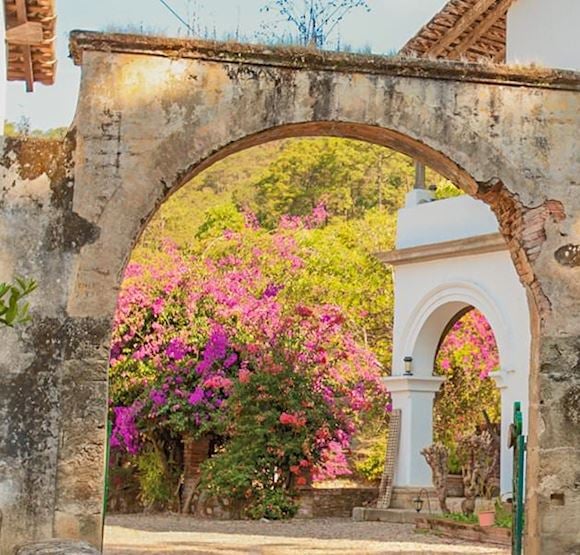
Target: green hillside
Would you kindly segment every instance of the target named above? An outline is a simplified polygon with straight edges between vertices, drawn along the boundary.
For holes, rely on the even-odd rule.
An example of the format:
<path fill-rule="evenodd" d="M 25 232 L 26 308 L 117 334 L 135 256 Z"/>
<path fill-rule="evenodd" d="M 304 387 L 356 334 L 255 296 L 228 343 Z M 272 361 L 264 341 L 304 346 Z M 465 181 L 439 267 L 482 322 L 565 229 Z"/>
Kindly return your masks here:
<path fill-rule="evenodd" d="M 143 235 L 141 246 L 154 247 L 161 237 L 170 238 L 183 247 L 194 242 L 199 228 L 207 218 L 209 211 L 223 205 L 234 205 L 237 210 L 254 213 L 263 226 L 274 228 L 282 215 L 307 216 L 319 202 L 325 205 L 330 217 L 349 221 L 362 218 L 366 210 L 377 208 L 394 214 L 403 203 L 405 193 L 412 188 L 414 181 L 414 166 L 410 158 L 394 151 L 364 142 L 337 138 L 305 138 L 272 142 L 245 150 L 218 162 L 185 185 L 162 205 Z M 454 193 L 455 188 L 436 173 L 427 169 L 427 184 L 435 184 L 445 197 Z"/>

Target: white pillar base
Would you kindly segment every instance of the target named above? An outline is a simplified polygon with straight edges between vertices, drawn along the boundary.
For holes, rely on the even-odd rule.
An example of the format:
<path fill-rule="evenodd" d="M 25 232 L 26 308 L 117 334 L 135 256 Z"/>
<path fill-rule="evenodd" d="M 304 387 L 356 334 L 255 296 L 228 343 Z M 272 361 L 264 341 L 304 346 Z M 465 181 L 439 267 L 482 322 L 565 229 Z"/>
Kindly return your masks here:
<path fill-rule="evenodd" d="M 398 458 L 396 464 L 394 483 L 395 487 L 432 487 L 432 482 L 431 470 L 421 453 L 422 449 L 432 444 L 433 440 L 433 403 L 435 394 L 439 389 L 444 380 L 443 377 L 432 376 L 428 377 L 398 375 L 382 379 L 391 394 L 393 409 L 401 409 L 401 431 Z"/>

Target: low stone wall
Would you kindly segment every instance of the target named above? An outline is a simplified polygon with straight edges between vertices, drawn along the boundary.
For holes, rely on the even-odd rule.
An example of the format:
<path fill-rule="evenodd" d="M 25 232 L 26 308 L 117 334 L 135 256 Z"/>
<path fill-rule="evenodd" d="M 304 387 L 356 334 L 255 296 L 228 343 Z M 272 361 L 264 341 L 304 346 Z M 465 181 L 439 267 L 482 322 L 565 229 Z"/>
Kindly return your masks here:
<path fill-rule="evenodd" d="M 70 540 L 65 540 L 56 539 L 46 541 L 29 543 L 16 549 L 15 555 L 99 555 L 99 551 L 85 542 L 81 542 Z"/>
<path fill-rule="evenodd" d="M 435 517 L 417 517 L 416 522 L 416 529 L 420 531 L 430 531 L 442 536 L 469 541 L 474 541 L 505 546 L 511 546 L 511 530 L 494 526 L 482 527 L 478 525 L 458 522 Z"/>
<path fill-rule="evenodd" d="M 316 518 L 338 517 L 349 518 L 354 507 L 364 507 L 376 503 L 379 488 L 373 487 L 348 487 L 346 488 L 301 488 L 298 493 L 298 502 L 300 507 L 296 516 L 301 519 Z M 112 514 L 117 513 L 136 513 L 143 512 L 144 508 L 138 498 L 138 485 L 129 480 L 122 486 L 113 487 L 109 494 L 108 512 Z M 202 499 L 195 498 L 192 506 L 196 508 L 192 512 L 196 517 L 216 520 L 240 519 L 241 509 L 217 499 L 208 497 L 202 494 Z"/>
<path fill-rule="evenodd" d="M 311 518 L 338 517 L 348 518 L 352 515 L 353 508 L 364 506 L 375 503 L 378 495 L 378 488 L 305 488 L 300 490 L 298 498 L 300 507 L 296 517 L 304 519 Z"/>

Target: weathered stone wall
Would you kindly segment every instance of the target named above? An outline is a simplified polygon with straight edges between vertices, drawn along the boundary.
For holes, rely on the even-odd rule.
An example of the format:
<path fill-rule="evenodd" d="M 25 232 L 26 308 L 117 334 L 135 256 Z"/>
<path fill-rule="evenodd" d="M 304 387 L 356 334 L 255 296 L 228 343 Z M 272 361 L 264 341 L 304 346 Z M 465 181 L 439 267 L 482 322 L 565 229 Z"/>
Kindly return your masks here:
<path fill-rule="evenodd" d="M 325 518 L 336 517 L 347 518 L 351 516 L 354 508 L 357 507 L 367 506 L 376 502 L 378 495 L 378 488 L 353 488 L 309 488 L 299 489 L 298 496 L 299 509 L 296 518 L 310 519 L 313 518 Z"/>
<path fill-rule="evenodd" d="M 29 171 L 16 144 L 5 148 L 0 213 L 2 277 L 21 273 L 38 279 L 42 288 L 34 295 L 34 322 L 29 328 L 0 332 L 8 337 L 1 355 L 0 420 L 4 428 L 0 445 L 0 501 L 4 519 L 1 532 L 2 553 L 24 539 L 60 536 L 84 538 L 98 547 L 100 540 L 108 343 L 112 316 L 124 265 L 139 234 L 161 202 L 196 173 L 228 154 L 268 140 L 292 136 L 332 135 L 356 138 L 394 147 L 423 161 L 469 192 L 489 202 L 497 214 L 519 272 L 530 293 L 534 340 L 528 480 L 528 553 L 572 553 L 580 544 L 580 425 L 578 415 L 580 380 L 580 269 L 571 254 L 580 242 L 580 163 L 577 146 L 580 123 L 580 76 L 573 74 L 406 61 L 145 38 L 76 34 L 73 51 L 82 68 L 81 92 L 73 129 L 67 142 L 46 158 L 41 151 Z"/>
<path fill-rule="evenodd" d="M 35 279 L 39 286 L 30 298 L 32 323 L 13 329 L 0 328 L 0 509 L 3 518 L 0 528 L 0 553 L 11 553 L 10 548 L 21 541 L 52 537 L 54 516 L 59 511 L 55 501 L 59 445 L 64 440 L 61 417 L 65 413 L 72 423 L 86 408 L 76 389 L 80 383 L 75 383 L 75 403 L 71 402 L 70 375 L 65 360 L 74 349 L 80 327 L 66 314 L 66 304 L 74 257 L 85 242 L 95 239 L 95 229 L 72 212 L 73 185 L 71 153 L 74 149 L 74 136 L 69 136 L 64 142 L 30 139 L 19 140 L 3 139 L 2 164 L 0 171 L 0 282 L 20 275 Z M 91 508 L 101 494 L 101 482 L 84 485 L 93 490 L 89 495 L 79 495 L 78 504 L 99 514 L 100 507 Z M 103 388 L 95 407 L 99 414 L 98 425 L 102 430 L 105 411 Z M 83 465 L 95 465 L 95 459 L 79 453 L 84 459 Z M 98 436 L 97 421 L 89 435 Z M 103 437 L 97 439 L 101 449 Z"/>
<path fill-rule="evenodd" d="M 16 550 L 15 555 L 98 555 L 100 552 L 85 542 L 69 540 L 49 540 L 47 541 L 35 542 L 21 546 Z"/>

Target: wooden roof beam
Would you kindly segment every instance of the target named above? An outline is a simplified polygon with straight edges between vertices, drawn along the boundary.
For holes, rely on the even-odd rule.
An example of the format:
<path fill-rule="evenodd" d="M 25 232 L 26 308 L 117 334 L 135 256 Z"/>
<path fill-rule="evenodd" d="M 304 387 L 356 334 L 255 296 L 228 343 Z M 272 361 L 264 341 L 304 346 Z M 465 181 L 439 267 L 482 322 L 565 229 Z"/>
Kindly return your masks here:
<path fill-rule="evenodd" d="M 22 50 L 24 58 L 24 68 L 26 84 L 26 92 L 33 92 L 34 76 L 31 49 L 29 44 L 19 45 Z M 28 22 L 26 5 L 25 0 L 16 0 L 16 5 L 17 21 L 20 26 Z"/>
<path fill-rule="evenodd" d="M 488 14 L 478 26 L 474 32 L 466 36 L 459 44 L 455 46 L 449 58 L 459 58 L 475 44 L 476 44 L 478 40 L 488 32 L 495 23 L 504 16 L 514 0 L 500 0 L 498 6 L 489 14 Z"/>
<path fill-rule="evenodd" d="M 467 10 L 464 14 L 455 24 L 451 30 L 438 42 L 431 47 L 426 53 L 427 56 L 437 56 L 446 50 L 456 40 L 474 24 L 478 18 L 488 10 L 497 0 L 478 0 L 469 10 Z"/>
<path fill-rule="evenodd" d="M 6 31 L 6 41 L 12 44 L 19 45 L 33 45 L 42 43 L 43 39 L 43 28 L 41 23 L 28 21 L 11 28 Z"/>

